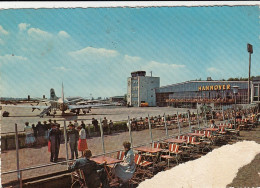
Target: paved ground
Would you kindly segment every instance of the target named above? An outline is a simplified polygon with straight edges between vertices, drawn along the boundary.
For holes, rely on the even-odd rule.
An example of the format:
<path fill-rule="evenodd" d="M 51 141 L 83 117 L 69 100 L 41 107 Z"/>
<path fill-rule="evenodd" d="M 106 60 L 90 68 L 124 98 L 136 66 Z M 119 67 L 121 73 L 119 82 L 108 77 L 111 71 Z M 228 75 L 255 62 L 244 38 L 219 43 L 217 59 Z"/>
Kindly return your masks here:
<path fill-rule="evenodd" d="M 236 177 L 233 180 L 227 187 L 260 187 L 260 152 L 251 163 L 239 169 L 239 172 L 238 172 Z M 241 139 L 246 140 L 252 140 L 260 144 L 260 126 L 257 127 L 257 128 L 252 131 L 242 131 L 241 134 Z"/>
<path fill-rule="evenodd" d="M 82 114 L 78 116 L 71 116 L 67 116 L 61 117 L 59 111 L 55 118 L 51 116 L 46 116 L 45 115 L 43 119 L 36 116 L 41 112 L 39 110 L 35 110 L 33 113 L 31 108 L 15 107 L 3 107 L 2 111 L 6 111 L 10 112 L 10 117 L 0 117 L 1 129 L 1 134 L 9 132 L 14 132 L 14 126 L 16 122 L 18 125 L 18 131 L 23 131 L 24 127 L 24 123 L 28 121 L 31 124 L 37 124 L 38 121 L 47 121 L 48 119 L 55 119 L 61 121 L 66 120 L 70 121 L 75 119 L 82 120 L 87 124 L 90 124 L 93 117 L 99 120 L 105 117 L 110 120 L 116 121 L 127 120 L 129 115 L 130 118 L 136 118 L 145 117 L 149 115 L 152 116 L 156 116 L 160 115 L 163 116 L 164 112 L 166 115 L 170 114 L 174 114 L 178 111 L 180 113 L 187 112 L 187 109 L 183 109 L 179 108 L 178 109 L 170 107 L 149 107 L 143 108 L 133 107 L 129 108 L 123 107 L 107 107 L 92 109 L 91 113 L 84 115 Z M 23 104 L 28 106 L 30 104 Z M 196 110 L 192 109 L 191 112 Z M 61 126 L 63 125 L 61 122 Z"/>

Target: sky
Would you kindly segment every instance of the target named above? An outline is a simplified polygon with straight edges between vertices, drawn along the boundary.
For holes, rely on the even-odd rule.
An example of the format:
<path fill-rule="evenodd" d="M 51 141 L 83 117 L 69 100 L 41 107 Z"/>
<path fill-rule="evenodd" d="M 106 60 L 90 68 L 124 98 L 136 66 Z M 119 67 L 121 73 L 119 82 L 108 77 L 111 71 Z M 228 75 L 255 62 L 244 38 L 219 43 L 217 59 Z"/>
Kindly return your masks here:
<path fill-rule="evenodd" d="M 54 88 L 57 96 L 61 96 L 61 86 L 63 81 L 65 96 L 100 97 L 107 97 L 123 95 L 127 93 L 127 79 L 133 71 L 142 70 L 154 76 L 160 77 L 161 86 L 198 79 L 206 80 L 209 76 L 214 80 L 225 79 L 232 77 L 248 77 L 248 67 L 249 55 L 247 51 L 247 43 L 253 44 L 254 53 L 252 55 L 251 75 L 255 76 L 260 75 L 260 8 L 256 6 L 238 6 L 230 7 L 226 6 L 216 7 L 164 7 L 142 8 L 89 8 L 59 9 L 14 9 L 0 10 L 0 97 L 36 97 L 49 96 L 50 88 Z"/>

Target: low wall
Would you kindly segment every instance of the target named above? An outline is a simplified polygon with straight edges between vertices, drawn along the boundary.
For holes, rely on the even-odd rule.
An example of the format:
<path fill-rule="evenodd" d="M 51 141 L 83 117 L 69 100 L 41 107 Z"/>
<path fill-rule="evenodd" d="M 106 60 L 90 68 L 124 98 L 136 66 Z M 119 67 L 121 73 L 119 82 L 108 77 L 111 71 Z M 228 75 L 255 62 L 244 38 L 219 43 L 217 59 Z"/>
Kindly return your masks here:
<path fill-rule="evenodd" d="M 44 179 L 38 180 L 32 182 L 28 182 L 23 184 L 23 188 L 49 188 L 53 187 L 58 188 L 70 188 L 71 186 L 71 177 L 70 173 L 62 175 L 61 175 Z"/>
<path fill-rule="evenodd" d="M 1 138 L 1 149 L 2 151 L 7 150 L 12 150 L 16 148 L 15 141 L 15 134 L 13 133 L 9 133 L 11 134 L 2 135 Z M 115 122 L 114 124 L 113 131 L 114 133 L 128 130 L 127 127 L 126 122 L 122 122 L 124 121 L 120 122 Z M 27 147 L 25 141 L 26 137 L 25 132 L 19 132 L 18 136 L 18 140 L 19 148 L 23 148 Z M 99 136 L 99 133 L 95 131 L 93 126 L 87 126 L 86 129 L 88 133 L 88 136 Z M 62 132 L 61 143 L 64 143 L 64 138 L 63 129 L 61 129 Z M 47 139 L 45 145 L 47 146 Z"/>
<path fill-rule="evenodd" d="M 16 148 L 15 141 L 15 136 L 14 132 L 12 135 L 11 133 L 6 135 L 1 136 L 1 149 L 2 151 L 7 150 L 12 150 Z M 128 131 L 127 124 L 126 120 L 121 122 L 115 122 L 113 127 L 112 129 L 112 133 L 116 133 L 124 131 Z M 26 137 L 25 132 L 19 132 L 18 136 L 18 140 L 19 148 L 23 148 L 27 147 L 26 143 L 25 142 Z M 88 133 L 87 135 L 92 137 L 95 136 L 100 136 L 99 132 L 95 132 L 94 127 L 92 126 L 87 126 L 86 129 Z M 188 122 L 184 122 L 186 123 L 180 123 L 181 128 L 182 127 L 186 127 L 188 126 Z M 62 133 L 61 139 L 61 143 L 64 143 L 64 138 L 63 129 L 61 129 Z M 174 129 L 178 128 L 178 126 L 176 123 L 173 127 Z M 47 139 L 44 145 L 47 146 Z M 200 123 L 203 123 L 203 121 L 200 121 Z M 194 123 L 191 123 L 191 125 L 194 125 Z"/>
<path fill-rule="evenodd" d="M 70 188 L 72 184 L 71 175 L 71 174 L 67 172 L 63 172 L 63 173 L 58 175 L 52 174 L 54 175 L 47 175 L 50 177 L 40 177 L 24 180 L 23 179 L 23 183 L 22 187 L 25 188 L 65 188 Z M 3 184 L 2 187 L 5 188 L 19 188 L 19 183 L 18 181 L 14 181 L 7 184 Z"/>

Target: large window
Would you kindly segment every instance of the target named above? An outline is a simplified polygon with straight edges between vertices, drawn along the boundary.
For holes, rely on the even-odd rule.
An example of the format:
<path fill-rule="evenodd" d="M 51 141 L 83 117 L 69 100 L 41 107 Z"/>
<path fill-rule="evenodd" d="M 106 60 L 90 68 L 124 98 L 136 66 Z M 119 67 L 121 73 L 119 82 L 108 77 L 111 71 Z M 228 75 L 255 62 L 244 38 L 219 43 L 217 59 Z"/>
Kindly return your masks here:
<path fill-rule="evenodd" d="M 255 84 L 254 87 L 253 97 L 253 101 L 259 101 L 259 84 Z"/>

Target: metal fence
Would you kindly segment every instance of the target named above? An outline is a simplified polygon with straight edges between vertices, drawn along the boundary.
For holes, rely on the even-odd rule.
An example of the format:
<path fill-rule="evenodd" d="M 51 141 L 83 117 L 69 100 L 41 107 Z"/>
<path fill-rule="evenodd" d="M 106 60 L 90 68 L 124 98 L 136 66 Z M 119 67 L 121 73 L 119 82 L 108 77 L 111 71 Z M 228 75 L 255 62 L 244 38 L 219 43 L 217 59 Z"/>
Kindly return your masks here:
<path fill-rule="evenodd" d="M 196 119 L 196 124 L 192 126 L 192 122 L 189 113 L 184 114 L 188 120 L 188 126 L 185 130 L 182 127 L 183 122 L 180 121 L 178 111 L 177 114 L 177 124 L 176 122 L 178 133 L 168 130 L 169 126 L 167 123 L 165 113 L 162 117 L 162 121 L 165 125 L 161 125 L 161 130 L 166 132 L 165 134 L 159 138 L 155 138 L 153 134 L 158 129 L 153 129 L 151 121 L 149 114 L 148 115 L 148 123 L 149 131 L 147 136 L 150 137 L 150 141 L 143 143 L 135 142 L 133 134 L 136 134 L 131 129 L 130 117 L 128 117 L 127 124 L 128 131 L 129 135 L 128 137 L 133 149 L 134 148 L 139 147 L 144 145 L 148 145 L 156 141 L 156 142 L 160 141 L 179 135 L 191 132 L 192 127 L 196 127 L 201 128 L 203 123 L 203 126 L 207 126 L 207 121 L 206 117 L 201 117 L 197 112 Z M 5 175 L 13 173 L 17 173 L 17 177 L 20 187 L 22 187 L 22 173 L 27 171 L 44 168 L 64 164 L 68 167 L 69 163 L 74 160 L 69 160 L 69 155 L 67 139 L 66 121 L 64 119 L 63 124 L 63 133 L 65 144 L 65 149 L 66 153 L 65 156 L 65 160 L 60 162 L 37 165 L 24 168 L 20 168 L 20 161 L 19 150 L 17 124 L 15 124 L 15 135 L 16 157 L 16 169 L 3 172 L 0 174 Z M 100 146 L 102 147 L 102 152 L 94 156 L 105 155 L 113 155 L 121 149 L 109 151 L 106 151 L 106 148 L 103 128 L 101 119 L 99 120 L 100 136 L 101 142 Z M 56 121 L 61 121 L 60 119 Z"/>

